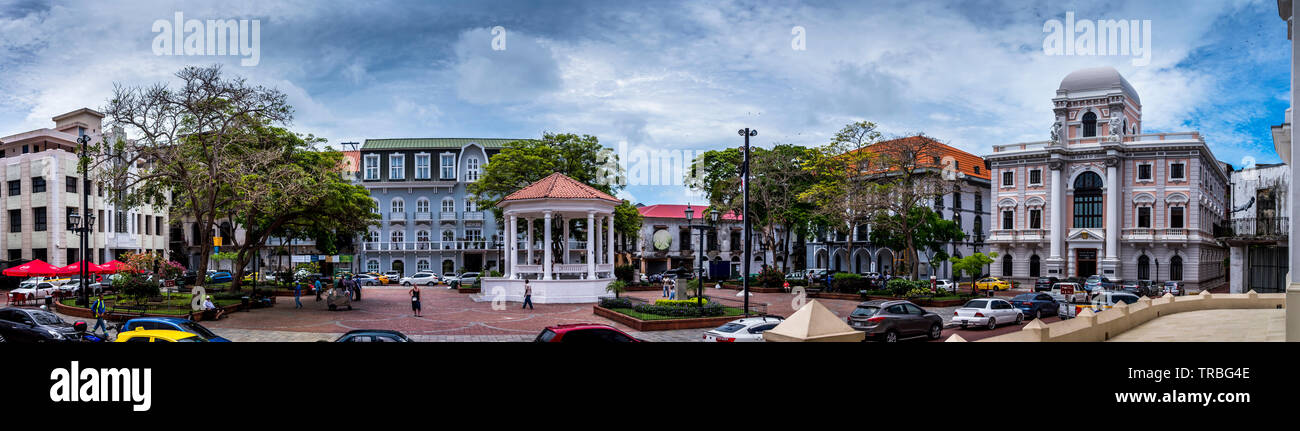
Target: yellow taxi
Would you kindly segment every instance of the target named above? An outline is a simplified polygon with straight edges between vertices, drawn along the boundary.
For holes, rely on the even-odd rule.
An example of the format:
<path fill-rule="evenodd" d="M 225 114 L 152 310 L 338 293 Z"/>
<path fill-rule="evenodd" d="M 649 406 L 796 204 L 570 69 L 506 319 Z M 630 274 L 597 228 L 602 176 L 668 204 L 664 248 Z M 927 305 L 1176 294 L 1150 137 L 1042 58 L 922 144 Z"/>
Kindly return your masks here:
<path fill-rule="evenodd" d="M 171 330 L 146 330 L 139 326 L 136 330 L 118 334 L 115 342 L 206 342 L 207 340 L 195 334 L 186 332 Z"/>
<path fill-rule="evenodd" d="M 987 278 L 981 279 L 975 282 L 976 289 L 983 290 L 1007 290 L 1011 288 L 1011 283 L 1005 280 L 1000 279 L 996 277 L 989 277 Z"/>
<path fill-rule="evenodd" d="M 374 272 L 365 273 L 374 277 L 382 284 L 390 284 L 390 280 L 387 275 L 381 274 Z"/>

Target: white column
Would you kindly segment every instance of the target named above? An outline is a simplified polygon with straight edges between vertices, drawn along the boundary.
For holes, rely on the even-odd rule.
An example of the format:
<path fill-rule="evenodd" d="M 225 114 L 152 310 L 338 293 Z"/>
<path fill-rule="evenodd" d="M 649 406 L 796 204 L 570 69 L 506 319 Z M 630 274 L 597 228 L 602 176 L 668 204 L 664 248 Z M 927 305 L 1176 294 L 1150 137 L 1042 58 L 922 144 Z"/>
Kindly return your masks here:
<path fill-rule="evenodd" d="M 599 264 L 603 258 L 602 250 L 603 242 L 602 231 L 603 219 L 600 217 L 596 217 L 591 229 L 589 230 L 592 232 L 588 235 L 593 239 L 595 246 L 593 247 L 595 256 L 595 262 Z"/>
<path fill-rule="evenodd" d="M 562 249 L 561 263 L 566 264 L 570 263 L 569 260 L 570 251 L 569 246 L 569 240 L 571 236 L 570 229 L 570 225 L 571 219 L 567 216 L 563 217 L 562 244 L 561 251 Z"/>
<path fill-rule="evenodd" d="M 608 262 L 612 268 L 615 263 L 615 234 L 614 230 L 615 222 L 614 224 L 615 218 L 612 212 L 607 218 L 607 234 L 608 243 L 607 241 L 608 252 L 607 250 Z"/>
<path fill-rule="evenodd" d="M 548 280 L 552 280 L 552 249 L 551 228 L 552 214 L 549 210 L 544 213 L 544 227 L 543 262 L 543 279 Z"/>
<path fill-rule="evenodd" d="M 525 265 L 533 265 L 533 251 L 532 249 L 534 240 L 533 231 L 534 231 L 533 224 L 534 218 L 524 218 L 526 229 L 526 236 L 525 234 L 526 241 L 525 245 L 526 257 Z"/>
<path fill-rule="evenodd" d="M 1051 173 L 1050 212 L 1050 252 L 1049 259 L 1055 260 L 1059 261 L 1062 257 L 1063 228 L 1062 213 L 1063 186 L 1062 181 L 1061 169 L 1052 169 Z"/>
<path fill-rule="evenodd" d="M 1107 212 L 1106 223 L 1106 230 L 1105 259 L 1115 263 L 1119 260 L 1118 256 L 1119 222 L 1120 215 L 1119 211 L 1120 207 L 1118 171 L 1118 166 L 1116 165 L 1107 167 L 1107 187 L 1106 208 Z M 1118 272 L 1108 275 L 1108 278 L 1118 277 Z"/>
<path fill-rule="evenodd" d="M 1286 19 L 1288 27 L 1288 37 L 1291 41 L 1292 63 L 1290 81 L 1292 107 L 1291 116 L 1285 121 L 1292 124 L 1290 143 L 1291 147 L 1289 165 L 1292 181 L 1300 178 L 1300 164 L 1294 150 L 1296 142 L 1300 142 L 1300 131 L 1294 124 L 1295 101 L 1300 100 L 1300 81 L 1297 77 L 1297 70 L 1300 70 L 1300 47 L 1294 43 L 1294 28 L 1295 18 L 1300 9 L 1294 3 L 1290 6 L 1291 16 Z M 1295 216 L 1291 216 L 1288 244 L 1288 262 L 1291 269 L 1300 268 L 1300 235 L 1300 226 Z M 1300 309 L 1300 274 L 1290 270 L 1287 278 L 1290 284 L 1287 288 L 1286 307 L 1292 310 Z M 1285 332 L 1287 341 L 1295 342 L 1300 340 L 1300 313 L 1287 313 Z M 1300 187 L 1289 186 L 1289 205 L 1293 214 L 1300 201 Z"/>
<path fill-rule="evenodd" d="M 517 247 L 518 217 L 512 214 L 509 219 L 507 230 L 507 234 L 505 235 L 506 247 L 508 258 L 508 273 L 505 278 L 513 279 L 517 273 L 516 265 L 517 257 L 517 253 L 515 249 Z"/>
<path fill-rule="evenodd" d="M 588 268 L 588 279 L 595 279 L 595 256 L 594 243 L 597 241 L 594 235 L 595 231 L 595 224 L 594 211 L 588 211 L 587 216 L 587 242 L 586 249 Z"/>

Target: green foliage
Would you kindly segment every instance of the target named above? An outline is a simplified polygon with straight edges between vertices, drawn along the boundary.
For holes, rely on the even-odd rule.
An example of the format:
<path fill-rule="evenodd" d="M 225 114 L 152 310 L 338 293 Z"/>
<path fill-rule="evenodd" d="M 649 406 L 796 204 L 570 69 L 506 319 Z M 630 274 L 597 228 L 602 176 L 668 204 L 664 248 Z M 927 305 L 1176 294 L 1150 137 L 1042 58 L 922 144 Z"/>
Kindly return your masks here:
<path fill-rule="evenodd" d="M 973 277 L 981 274 L 985 266 L 991 264 L 998 255 L 996 252 L 992 252 L 987 255 L 983 253 L 975 253 L 971 255 L 960 258 L 950 257 L 949 260 L 953 265 L 953 269 L 954 273 L 959 275 L 954 277 L 960 281 L 960 274 L 967 274 Z"/>
<path fill-rule="evenodd" d="M 614 293 L 616 298 L 622 293 L 626 292 L 627 284 L 624 280 L 614 280 L 607 285 L 606 290 L 608 292 Z"/>
<path fill-rule="evenodd" d="M 852 293 L 858 292 L 868 287 L 868 281 L 859 274 L 853 273 L 839 272 L 832 275 L 833 280 L 831 288 L 835 291 L 839 292 Z"/>
<path fill-rule="evenodd" d="M 481 208 L 492 208 L 500 220 L 500 209 L 495 206 L 501 198 L 525 186 L 558 172 L 613 196 L 626 183 L 617 157 L 611 150 L 600 145 L 596 136 L 587 135 L 544 133 L 541 139 L 516 141 L 508 144 L 484 168 L 478 180 L 468 185 L 467 189 Z"/>
<path fill-rule="evenodd" d="M 617 297 L 615 298 L 600 298 L 599 305 L 600 307 L 609 309 L 620 308 L 632 308 L 632 303 L 630 299 Z"/>
<path fill-rule="evenodd" d="M 658 305 L 640 304 L 632 308 L 636 311 L 642 313 L 673 317 L 711 317 L 724 315 L 726 311 L 726 307 L 716 303 L 709 303 L 702 306 Z"/>
<path fill-rule="evenodd" d="M 615 209 L 614 213 L 615 219 L 614 230 L 625 240 L 633 240 L 639 236 L 639 232 L 643 225 L 643 218 L 638 209 L 627 200 L 623 200 Z"/>
<path fill-rule="evenodd" d="M 890 292 L 892 296 L 901 297 L 905 297 L 908 293 L 918 289 L 925 289 L 928 294 L 929 290 L 929 282 L 924 280 L 918 280 L 914 281 L 901 278 L 895 278 L 890 280 L 886 284 L 886 289 Z"/>
<path fill-rule="evenodd" d="M 696 297 L 694 298 L 678 300 L 670 299 L 656 299 L 653 305 L 676 306 L 697 306 L 701 304 L 707 304 L 710 302 L 705 298 Z"/>
<path fill-rule="evenodd" d="M 160 285 L 158 282 L 149 280 L 144 276 L 133 271 L 124 271 L 118 273 L 113 279 L 112 284 L 115 290 L 119 295 L 124 296 L 134 301 L 137 305 L 141 305 L 151 297 L 155 297 L 160 295 Z"/>
<path fill-rule="evenodd" d="M 785 280 L 784 274 L 772 267 L 767 267 L 766 269 L 762 270 L 755 281 L 760 285 L 767 288 L 776 288 L 783 287 Z"/>
<path fill-rule="evenodd" d="M 614 271 L 617 279 L 625 282 L 630 283 L 634 281 L 633 278 L 635 270 L 633 266 L 629 265 L 620 265 L 616 266 Z"/>

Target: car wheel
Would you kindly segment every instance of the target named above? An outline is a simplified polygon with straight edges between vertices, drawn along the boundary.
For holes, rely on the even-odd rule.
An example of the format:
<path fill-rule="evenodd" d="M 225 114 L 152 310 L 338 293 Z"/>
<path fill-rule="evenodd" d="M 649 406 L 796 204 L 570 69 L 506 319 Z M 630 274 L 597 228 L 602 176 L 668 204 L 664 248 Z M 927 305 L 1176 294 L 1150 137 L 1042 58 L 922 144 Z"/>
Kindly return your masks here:
<path fill-rule="evenodd" d="M 987 324 L 987 328 L 988 330 L 992 330 L 996 328 L 997 324 L 996 325 L 996 320 L 993 318 L 989 318 L 989 320 Z"/>
<path fill-rule="evenodd" d="M 937 324 L 933 324 L 930 329 L 929 336 L 930 340 L 937 340 L 941 337 L 942 329 L 941 325 Z"/>
<path fill-rule="evenodd" d="M 431 287 L 435 285 L 435 283 L 433 282 L 429 282 L 425 285 L 428 287 Z"/>
<path fill-rule="evenodd" d="M 405 282 L 404 281 L 403 286 L 408 287 L 412 286 L 410 282 Z"/>
<path fill-rule="evenodd" d="M 884 342 L 893 343 L 898 341 L 898 332 L 894 330 L 890 330 L 885 333 L 883 340 Z"/>
<path fill-rule="evenodd" d="M 1043 317 L 1043 313 L 1041 309 L 1040 309 L 1035 312 L 1035 319 L 1040 319 L 1040 321 Z"/>
<path fill-rule="evenodd" d="M 1023 323 L 1024 317 L 1023 313 L 1019 314 L 1018 313 L 1016 320 L 1016 324 L 1018 325 Z"/>

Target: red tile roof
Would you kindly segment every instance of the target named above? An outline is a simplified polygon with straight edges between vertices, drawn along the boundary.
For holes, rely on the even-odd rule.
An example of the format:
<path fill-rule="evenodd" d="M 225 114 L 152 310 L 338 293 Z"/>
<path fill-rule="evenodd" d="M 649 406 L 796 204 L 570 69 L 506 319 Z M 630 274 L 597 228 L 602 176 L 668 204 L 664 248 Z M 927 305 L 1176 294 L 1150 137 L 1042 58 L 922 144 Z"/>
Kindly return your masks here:
<path fill-rule="evenodd" d="M 552 198 L 571 199 L 598 199 L 616 202 L 622 201 L 607 194 L 560 173 L 556 172 L 505 197 L 503 201 Z"/>
<path fill-rule="evenodd" d="M 665 218 L 686 219 L 685 210 L 688 205 L 670 204 L 657 204 L 637 208 L 641 215 L 646 218 Z M 707 206 L 699 205 L 690 205 L 694 212 L 694 218 L 700 220 L 705 220 Z M 733 212 L 728 211 L 720 214 L 719 220 L 738 221 L 744 219 Z"/>
<path fill-rule="evenodd" d="M 957 163 L 958 171 L 962 172 L 969 176 L 991 180 L 991 174 L 985 165 L 984 159 L 975 155 L 926 137 L 918 136 L 913 136 L 876 143 L 863 149 L 871 152 L 873 147 L 881 147 L 888 148 L 890 144 L 904 143 L 919 139 L 925 139 L 931 142 L 936 154 L 924 154 L 918 155 L 918 164 L 922 166 L 938 166 L 933 163 L 933 158 L 937 157 L 941 160 L 945 157 L 951 156 Z M 870 173 L 884 172 L 882 170 L 878 170 Z M 974 170 L 979 167 L 979 173 Z"/>

